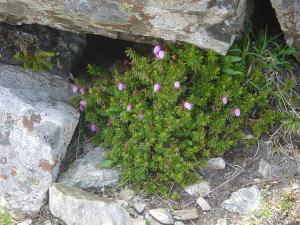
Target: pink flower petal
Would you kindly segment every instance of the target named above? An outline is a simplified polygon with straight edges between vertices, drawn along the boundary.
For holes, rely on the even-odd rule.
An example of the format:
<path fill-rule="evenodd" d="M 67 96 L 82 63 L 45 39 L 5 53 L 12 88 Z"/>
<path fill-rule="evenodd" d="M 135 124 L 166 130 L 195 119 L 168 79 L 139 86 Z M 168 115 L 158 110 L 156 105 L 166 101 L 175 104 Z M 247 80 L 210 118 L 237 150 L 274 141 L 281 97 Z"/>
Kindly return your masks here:
<path fill-rule="evenodd" d="M 122 82 L 121 81 L 118 85 L 118 89 L 121 90 L 126 89 L 126 84 L 125 84 Z"/>
<path fill-rule="evenodd" d="M 174 85 L 175 89 L 177 89 L 178 90 L 180 86 L 180 82 L 179 81 L 175 81 Z"/>
<path fill-rule="evenodd" d="M 223 108 L 220 107 L 215 108 L 216 111 L 219 111 Z"/>
<path fill-rule="evenodd" d="M 84 106 L 85 108 L 86 106 L 86 101 L 82 100 L 80 101 L 80 105 Z"/>
<path fill-rule="evenodd" d="M 165 55 L 164 51 L 160 50 L 162 51 L 159 51 L 156 55 L 157 59 L 161 60 L 162 59 L 163 59 Z"/>
<path fill-rule="evenodd" d="M 138 116 L 140 118 L 144 118 L 144 115 L 141 113 L 139 113 Z"/>
<path fill-rule="evenodd" d="M 132 107 L 132 106 L 131 102 L 127 107 L 127 111 L 131 111 Z"/>
<path fill-rule="evenodd" d="M 81 94 L 82 94 L 86 93 L 84 92 L 84 88 L 81 87 L 79 90 Z"/>
<path fill-rule="evenodd" d="M 99 128 L 96 124 L 92 123 L 91 126 L 91 130 L 95 132 L 98 132 Z"/>
<path fill-rule="evenodd" d="M 157 83 L 155 83 L 154 86 L 154 92 L 158 92 L 160 88 L 160 85 Z"/>
<path fill-rule="evenodd" d="M 73 91 L 75 94 L 78 90 L 78 86 L 73 86 Z"/>
<path fill-rule="evenodd" d="M 153 50 L 154 54 L 157 54 L 161 49 L 160 45 L 158 45 L 154 47 L 154 52 Z"/>
<path fill-rule="evenodd" d="M 238 108 L 235 109 L 235 114 L 237 117 L 240 116 L 240 109 Z"/>
<path fill-rule="evenodd" d="M 226 96 L 222 96 L 222 100 L 223 104 L 227 104 L 228 99 L 227 98 Z"/>
<path fill-rule="evenodd" d="M 184 107 L 189 110 L 192 109 L 193 105 L 193 104 L 186 102 L 184 102 Z"/>

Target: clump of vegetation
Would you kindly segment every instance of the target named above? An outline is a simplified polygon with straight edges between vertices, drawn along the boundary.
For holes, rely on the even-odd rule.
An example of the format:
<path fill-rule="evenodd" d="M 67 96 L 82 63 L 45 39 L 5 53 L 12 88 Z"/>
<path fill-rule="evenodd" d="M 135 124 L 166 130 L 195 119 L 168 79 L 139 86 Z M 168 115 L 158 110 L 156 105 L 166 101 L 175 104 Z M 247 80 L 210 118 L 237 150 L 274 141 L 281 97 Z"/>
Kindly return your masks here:
<path fill-rule="evenodd" d="M 250 38 L 247 34 L 243 43 L 233 45 L 227 56 L 220 56 L 212 51 L 203 51 L 187 43 L 179 49 L 169 43 L 155 47 L 152 58 L 140 56 L 131 49 L 126 49 L 126 54 L 131 60 L 132 67 L 123 74 L 116 72 L 113 79 L 100 79 L 92 86 L 77 80 L 75 87 L 76 92 L 79 87 L 89 91 L 83 91 L 78 99 L 74 99 L 73 103 L 84 112 L 85 119 L 91 123 L 91 129 L 95 134 L 93 139 L 95 143 L 111 149 L 108 155 L 108 160 L 101 166 L 120 166 L 123 170 L 122 181 L 134 184 L 137 189 L 145 188 L 148 193 L 159 192 L 164 194 L 168 193 L 168 185 L 176 183 L 182 186 L 188 185 L 199 181 L 198 169 L 206 164 L 208 158 L 221 155 L 229 148 L 245 141 L 243 138 L 248 133 L 252 133 L 254 138 L 245 142 L 249 144 L 256 142 L 261 135 L 268 132 L 275 123 L 283 119 L 285 113 L 275 108 L 282 100 L 282 94 L 287 93 L 295 84 L 293 77 L 288 78 L 279 86 L 274 83 L 275 74 L 271 75 L 271 79 L 267 79 L 265 70 L 273 67 L 274 62 L 282 62 L 287 65 L 289 64 L 285 57 L 295 51 L 290 50 L 284 54 L 273 52 L 287 50 L 276 45 L 276 49 L 271 49 L 272 54 L 281 57 L 270 60 L 271 55 L 264 50 L 269 49 L 272 44 L 263 34 L 255 46 L 250 45 Z M 292 105 L 297 99 L 292 96 L 289 100 Z M 275 43 L 275 39 L 270 39 Z"/>
<path fill-rule="evenodd" d="M 33 54 L 25 50 L 24 52 L 23 50 L 23 55 L 19 53 L 15 54 L 14 57 L 15 59 L 24 63 L 23 67 L 26 69 L 31 69 L 35 70 L 42 71 L 45 69 L 52 70 L 53 68 L 53 66 L 48 59 L 50 60 L 55 55 L 53 52 L 41 51 L 37 51 L 34 53 Z"/>
<path fill-rule="evenodd" d="M 2 212 L 1 208 L 0 211 L 0 225 L 14 225 L 14 221 L 13 223 L 12 219 L 7 212 Z"/>

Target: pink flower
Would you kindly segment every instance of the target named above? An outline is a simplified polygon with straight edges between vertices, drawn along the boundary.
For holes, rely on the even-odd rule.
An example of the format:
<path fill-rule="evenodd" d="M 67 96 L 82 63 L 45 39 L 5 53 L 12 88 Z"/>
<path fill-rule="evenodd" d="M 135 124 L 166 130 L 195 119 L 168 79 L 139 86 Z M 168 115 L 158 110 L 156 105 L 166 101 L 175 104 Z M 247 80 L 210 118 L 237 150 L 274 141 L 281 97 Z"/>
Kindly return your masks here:
<path fill-rule="evenodd" d="M 91 130 L 95 132 L 98 132 L 99 128 L 96 124 L 92 123 L 91 126 Z"/>
<path fill-rule="evenodd" d="M 231 110 L 230 114 L 233 115 L 238 116 L 236 117 L 240 116 L 240 109 L 239 108 L 235 108 Z"/>
<path fill-rule="evenodd" d="M 132 107 L 132 106 L 131 102 L 127 107 L 127 111 L 131 111 Z"/>
<path fill-rule="evenodd" d="M 125 84 L 122 82 L 121 81 L 118 85 L 118 89 L 121 90 L 126 89 L 126 84 Z"/>
<path fill-rule="evenodd" d="M 160 89 L 160 85 L 157 83 L 155 83 L 154 86 L 154 91 L 155 93 L 159 91 Z"/>
<path fill-rule="evenodd" d="M 216 111 L 219 111 L 223 108 L 220 107 L 215 108 Z"/>
<path fill-rule="evenodd" d="M 82 111 L 83 111 L 86 106 L 86 101 L 82 100 L 80 101 L 79 110 Z"/>
<path fill-rule="evenodd" d="M 187 102 L 183 102 L 185 103 L 183 104 L 185 108 L 189 110 L 192 109 L 193 105 L 193 104 Z"/>
<path fill-rule="evenodd" d="M 139 113 L 138 116 L 140 118 L 144 118 L 144 115 L 141 113 Z"/>
<path fill-rule="evenodd" d="M 82 100 L 80 101 L 80 105 L 84 106 L 85 108 L 86 106 L 86 101 Z"/>
<path fill-rule="evenodd" d="M 133 95 L 137 95 L 138 93 L 139 92 L 135 89 L 134 88 Z"/>
<path fill-rule="evenodd" d="M 82 86 L 79 90 L 81 94 L 82 94 L 86 93 L 84 92 L 84 88 Z"/>
<path fill-rule="evenodd" d="M 84 110 L 84 106 L 82 105 L 80 105 L 79 108 L 80 111 L 83 111 Z"/>
<path fill-rule="evenodd" d="M 179 81 L 175 81 L 174 86 L 176 90 L 178 90 L 180 86 L 180 82 Z"/>
<path fill-rule="evenodd" d="M 154 50 L 154 54 L 158 54 L 161 49 L 160 45 L 156 45 L 158 46 L 155 46 Z"/>
<path fill-rule="evenodd" d="M 155 46 L 154 51 L 153 51 L 156 56 L 156 58 L 160 60 L 164 58 L 165 54 L 163 50 L 162 51 L 160 45 L 156 45 L 158 46 Z"/>
<path fill-rule="evenodd" d="M 224 94 L 222 97 L 222 100 L 223 104 L 227 104 L 228 99 L 227 98 Z"/>
<path fill-rule="evenodd" d="M 78 86 L 73 86 L 73 91 L 75 94 L 78 90 Z"/>

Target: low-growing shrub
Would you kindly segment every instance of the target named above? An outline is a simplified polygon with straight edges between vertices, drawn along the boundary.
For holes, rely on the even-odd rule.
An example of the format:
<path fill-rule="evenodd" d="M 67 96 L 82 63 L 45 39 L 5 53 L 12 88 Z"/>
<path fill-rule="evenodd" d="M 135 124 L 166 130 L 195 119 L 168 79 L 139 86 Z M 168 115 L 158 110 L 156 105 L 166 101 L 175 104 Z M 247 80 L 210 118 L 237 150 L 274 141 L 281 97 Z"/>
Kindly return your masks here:
<path fill-rule="evenodd" d="M 215 156 L 220 156 L 229 148 L 243 142 L 246 134 L 251 133 L 255 137 L 247 142 L 255 143 L 262 133 L 267 133 L 276 121 L 283 119 L 283 113 L 274 107 L 281 98 L 276 95 L 276 91 L 287 91 L 294 86 L 293 78 L 287 80 L 283 86 L 276 90 L 271 80 L 267 80 L 263 71 L 267 62 L 256 59 L 254 54 L 241 55 L 245 50 L 245 44 L 234 45 L 228 56 L 220 56 L 212 51 L 202 51 L 192 45 L 187 44 L 177 49 L 170 43 L 154 47 L 153 57 L 145 57 L 137 54 L 131 49 L 126 49 L 126 54 L 131 60 L 130 64 L 131 68 L 123 74 L 115 73 L 113 79 L 99 79 L 93 86 L 77 81 L 74 90 L 83 89 L 79 98 L 73 99 L 73 103 L 80 108 L 95 134 L 93 139 L 96 144 L 101 144 L 106 148 L 112 149 L 108 155 L 108 160 L 102 165 L 120 166 L 123 170 L 122 181 L 134 184 L 137 189 L 145 188 L 147 192 L 154 192 L 167 193 L 169 184 L 177 183 L 182 186 L 188 185 L 199 181 L 198 168 L 205 165 L 208 158 Z M 248 53 L 251 47 L 246 45 Z"/>

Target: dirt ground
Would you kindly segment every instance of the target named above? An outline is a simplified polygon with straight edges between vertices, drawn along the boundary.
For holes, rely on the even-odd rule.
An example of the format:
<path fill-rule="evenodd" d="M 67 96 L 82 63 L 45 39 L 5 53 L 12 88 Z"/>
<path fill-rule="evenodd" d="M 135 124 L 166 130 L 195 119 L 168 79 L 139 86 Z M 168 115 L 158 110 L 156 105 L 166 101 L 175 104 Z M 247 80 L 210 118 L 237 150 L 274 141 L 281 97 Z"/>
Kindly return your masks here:
<path fill-rule="evenodd" d="M 173 186 L 171 190 L 175 190 L 181 195 L 180 199 L 175 201 L 158 195 L 150 196 L 140 195 L 147 204 L 148 209 L 157 208 L 166 208 L 172 210 L 192 208 L 196 207 L 199 214 L 199 219 L 194 221 L 185 221 L 185 225 L 203 225 L 218 224 L 218 219 L 222 218 L 226 218 L 227 224 L 245 225 L 246 224 L 268 224 L 293 225 L 300 224 L 300 137 L 293 137 L 284 143 L 274 145 L 281 137 L 281 133 L 277 132 L 274 136 L 267 136 L 262 139 L 255 145 L 248 147 L 241 146 L 228 150 L 223 157 L 226 163 L 226 168 L 222 170 L 211 171 L 204 169 L 198 172 L 203 176 L 203 180 L 209 182 L 211 191 L 204 197 L 211 206 L 213 210 L 204 212 L 198 207 L 196 202 L 197 198 L 189 195 L 180 187 Z M 74 68 L 72 63 L 69 59 L 72 55 L 68 49 L 57 45 L 55 41 L 59 35 L 55 30 L 36 25 L 30 26 L 26 25 L 18 28 L 5 24 L 0 25 L 0 63 L 23 66 L 22 64 L 14 59 L 13 55 L 25 49 L 32 51 L 40 50 L 55 51 L 57 56 L 66 57 L 66 60 L 60 60 L 62 66 L 58 68 L 56 60 L 52 62 L 56 65 L 51 73 L 59 75 L 68 78 L 69 74 Z M 229 198 L 231 193 L 245 187 L 250 187 L 255 184 L 262 192 L 264 196 L 262 202 L 263 210 L 255 214 L 244 216 L 228 212 L 220 207 L 222 201 Z M 51 214 L 47 204 L 42 209 L 40 213 L 36 218 L 32 218 L 36 224 L 46 224 L 46 221 L 50 221 L 50 224 L 64 224 Z M 64 170 L 68 164 L 75 160 L 76 151 L 75 147 L 78 142 L 78 130 L 74 136 L 62 168 Z M 262 158 L 272 165 L 272 177 L 264 180 L 258 172 L 259 163 Z M 117 199 L 117 192 L 124 186 L 119 186 L 103 191 L 95 190 L 95 194 L 103 195 Z M 297 77 L 298 87 L 296 90 L 299 94 L 300 65 L 295 64 L 298 68 L 291 73 Z M 30 41 L 32 37 L 35 41 Z"/>

